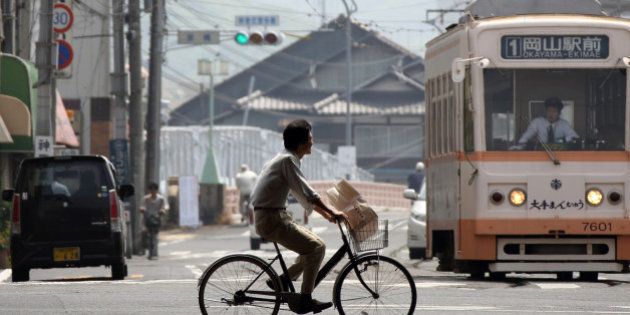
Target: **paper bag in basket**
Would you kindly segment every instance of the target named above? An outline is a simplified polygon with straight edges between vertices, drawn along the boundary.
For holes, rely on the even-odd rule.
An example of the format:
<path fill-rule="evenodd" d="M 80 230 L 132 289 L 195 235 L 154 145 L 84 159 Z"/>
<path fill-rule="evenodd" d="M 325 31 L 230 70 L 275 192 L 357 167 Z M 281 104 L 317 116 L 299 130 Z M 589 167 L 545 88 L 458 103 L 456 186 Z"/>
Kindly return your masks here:
<path fill-rule="evenodd" d="M 337 209 L 345 212 L 348 217 L 350 225 L 352 229 L 352 234 L 356 241 L 363 241 L 369 238 L 377 232 L 378 228 L 378 217 L 374 210 L 366 203 L 362 201 L 360 195 L 356 189 L 349 183 L 343 179 L 327 190 L 327 194 L 332 205 Z"/>

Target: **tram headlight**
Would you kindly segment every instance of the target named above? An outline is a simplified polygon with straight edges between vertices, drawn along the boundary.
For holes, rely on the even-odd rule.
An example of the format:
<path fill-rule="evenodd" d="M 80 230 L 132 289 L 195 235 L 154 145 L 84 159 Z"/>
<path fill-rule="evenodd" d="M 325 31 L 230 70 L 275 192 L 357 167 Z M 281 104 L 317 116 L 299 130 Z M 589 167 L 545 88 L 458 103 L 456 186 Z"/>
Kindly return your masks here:
<path fill-rule="evenodd" d="M 509 192 L 509 202 L 514 206 L 520 206 L 525 203 L 527 197 L 526 193 L 523 189 L 517 188 L 514 189 Z"/>
<path fill-rule="evenodd" d="M 600 189 L 595 188 L 591 188 L 587 190 L 586 195 L 586 199 L 589 205 L 593 206 L 597 206 L 601 204 L 603 200 L 603 194 Z"/>

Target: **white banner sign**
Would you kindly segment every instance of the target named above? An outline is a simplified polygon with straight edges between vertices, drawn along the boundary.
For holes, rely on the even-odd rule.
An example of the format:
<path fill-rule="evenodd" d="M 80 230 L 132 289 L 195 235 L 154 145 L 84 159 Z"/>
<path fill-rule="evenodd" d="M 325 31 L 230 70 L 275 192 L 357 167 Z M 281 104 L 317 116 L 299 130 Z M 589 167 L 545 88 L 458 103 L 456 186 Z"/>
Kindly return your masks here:
<path fill-rule="evenodd" d="M 179 226 L 193 227 L 195 228 L 200 225 L 199 218 L 199 202 L 198 204 L 199 186 L 195 176 L 183 176 L 179 178 Z"/>

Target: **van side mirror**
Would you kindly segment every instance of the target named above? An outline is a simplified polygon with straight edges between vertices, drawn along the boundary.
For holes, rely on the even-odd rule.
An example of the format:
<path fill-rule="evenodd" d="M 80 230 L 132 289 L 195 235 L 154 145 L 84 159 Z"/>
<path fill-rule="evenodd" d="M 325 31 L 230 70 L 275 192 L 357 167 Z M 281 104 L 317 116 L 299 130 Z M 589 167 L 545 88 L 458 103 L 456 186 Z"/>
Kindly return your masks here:
<path fill-rule="evenodd" d="M 403 193 L 403 197 L 407 199 L 414 200 L 414 201 L 419 199 L 419 196 L 414 189 L 405 189 Z"/>
<path fill-rule="evenodd" d="M 122 184 L 124 185 L 120 185 L 118 189 L 118 194 L 122 200 L 123 199 L 133 196 L 135 193 L 135 189 L 133 185 L 127 184 Z"/>

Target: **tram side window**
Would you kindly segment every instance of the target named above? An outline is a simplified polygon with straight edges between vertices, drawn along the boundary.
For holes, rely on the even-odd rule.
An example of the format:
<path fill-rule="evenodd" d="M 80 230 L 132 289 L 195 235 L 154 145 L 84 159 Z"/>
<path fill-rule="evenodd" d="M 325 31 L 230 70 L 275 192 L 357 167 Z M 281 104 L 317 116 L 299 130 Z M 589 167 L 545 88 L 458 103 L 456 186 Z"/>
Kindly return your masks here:
<path fill-rule="evenodd" d="M 554 150 L 589 151 L 613 151 L 624 150 L 625 136 L 625 127 L 626 73 L 625 69 L 614 68 L 610 69 L 484 69 L 485 129 L 487 151 L 522 150 L 531 151 L 544 149 L 543 144 Z"/>

